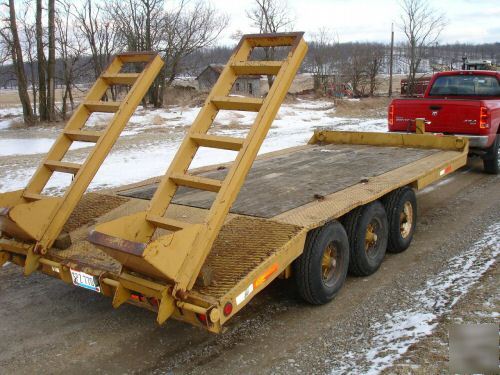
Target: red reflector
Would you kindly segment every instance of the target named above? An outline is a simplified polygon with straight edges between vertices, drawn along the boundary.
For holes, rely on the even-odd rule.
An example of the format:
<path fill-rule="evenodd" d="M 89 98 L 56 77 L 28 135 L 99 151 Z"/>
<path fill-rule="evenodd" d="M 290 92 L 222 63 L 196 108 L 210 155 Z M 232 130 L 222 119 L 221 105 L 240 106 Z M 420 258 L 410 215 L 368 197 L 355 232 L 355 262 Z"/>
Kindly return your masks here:
<path fill-rule="evenodd" d="M 135 301 L 140 301 L 140 296 L 135 294 L 131 294 L 130 296 L 130 300 L 131 299 Z"/>
<path fill-rule="evenodd" d="M 197 313 L 195 314 L 197 318 L 202 324 L 207 325 L 207 319 L 206 315 Z"/>
<path fill-rule="evenodd" d="M 227 302 L 224 307 L 223 309 L 223 313 L 226 317 L 230 315 L 231 314 L 233 310 L 233 306 L 231 302 Z"/>

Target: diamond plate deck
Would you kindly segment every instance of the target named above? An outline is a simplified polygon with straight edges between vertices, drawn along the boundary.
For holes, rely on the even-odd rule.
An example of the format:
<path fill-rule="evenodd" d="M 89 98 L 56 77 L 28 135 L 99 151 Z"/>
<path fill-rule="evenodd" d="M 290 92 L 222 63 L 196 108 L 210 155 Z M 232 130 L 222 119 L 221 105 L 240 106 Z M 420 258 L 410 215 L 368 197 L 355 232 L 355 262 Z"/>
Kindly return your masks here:
<path fill-rule="evenodd" d="M 254 269 L 265 260 L 277 252 L 298 234 L 303 229 L 297 226 L 262 219 L 243 217 L 236 217 L 228 222 L 223 226 L 205 263 L 213 273 L 213 281 L 209 287 L 199 287 L 195 286 L 194 290 L 204 295 L 219 299 L 230 291 Z"/>

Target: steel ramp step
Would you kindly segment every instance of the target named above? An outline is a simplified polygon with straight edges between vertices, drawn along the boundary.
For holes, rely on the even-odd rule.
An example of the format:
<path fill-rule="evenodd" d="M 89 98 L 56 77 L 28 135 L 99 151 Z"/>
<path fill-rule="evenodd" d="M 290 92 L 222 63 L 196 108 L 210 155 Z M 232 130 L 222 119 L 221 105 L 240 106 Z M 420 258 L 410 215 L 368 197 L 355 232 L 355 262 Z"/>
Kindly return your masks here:
<path fill-rule="evenodd" d="M 84 103 L 85 107 L 92 113 L 96 112 L 107 113 L 114 113 L 118 111 L 122 103 L 118 102 L 114 102 L 108 101 L 109 102 L 95 101 L 87 101 L 85 102 Z"/>
<path fill-rule="evenodd" d="M 108 84 L 113 85 L 133 85 L 139 77 L 141 75 L 137 73 L 122 73 L 108 74 L 106 73 L 101 75 L 101 79 L 102 77 Z"/>
<path fill-rule="evenodd" d="M 67 162 L 51 160 L 45 160 L 44 165 L 52 171 L 55 172 L 74 174 L 74 175 L 78 173 L 82 166 L 81 164 Z"/>
<path fill-rule="evenodd" d="M 103 132 L 93 131 L 70 130 L 69 130 L 65 130 L 64 133 L 71 141 L 75 141 L 93 143 L 97 143 L 101 136 L 102 136 Z"/>
<path fill-rule="evenodd" d="M 154 225 L 159 228 L 171 231 L 176 231 L 181 230 L 192 224 L 170 218 L 163 217 L 156 215 L 152 215 L 150 214 L 146 216 L 146 220 Z"/>
<path fill-rule="evenodd" d="M 173 174 L 169 177 L 176 185 L 214 192 L 218 192 L 222 186 L 222 181 L 217 180 L 209 178 L 199 176 L 195 176 L 184 174 Z"/>
<path fill-rule="evenodd" d="M 231 67 L 237 75 L 277 75 L 282 67 L 283 63 L 282 61 L 247 61 L 245 62 L 237 62 L 232 64 Z"/>
<path fill-rule="evenodd" d="M 48 198 L 48 196 L 31 192 L 24 192 L 23 195 L 23 197 L 29 200 L 36 201 L 36 200 L 40 200 Z"/>
<path fill-rule="evenodd" d="M 261 34 L 255 34 L 245 35 L 245 40 L 252 48 L 259 47 L 285 47 L 290 46 L 292 47 L 298 44 L 303 36 L 303 32 L 299 32 L 295 33 L 283 33 Z"/>
<path fill-rule="evenodd" d="M 191 135 L 191 139 L 199 146 L 226 150 L 239 151 L 242 147 L 244 143 L 245 139 L 241 138 L 228 137 L 224 136 L 219 136 L 204 134 L 198 134 L 194 135 Z"/>
<path fill-rule="evenodd" d="M 228 97 L 216 96 L 212 98 L 212 103 L 220 110 L 233 110 L 240 111 L 259 112 L 261 108 L 263 103 L 263 99 L 259 98 L 239 97 Z"/>
<path fill-rule="evenodd" d="M 128 52 L 120 53 L 116 55 L 123 63 L 133 63 L 150 62 L 156 55 L 157 57 L 157 53 L 153 51 L 149 51 L 145 52 L 138 53 L 134 52 L 130 53 Z"/>

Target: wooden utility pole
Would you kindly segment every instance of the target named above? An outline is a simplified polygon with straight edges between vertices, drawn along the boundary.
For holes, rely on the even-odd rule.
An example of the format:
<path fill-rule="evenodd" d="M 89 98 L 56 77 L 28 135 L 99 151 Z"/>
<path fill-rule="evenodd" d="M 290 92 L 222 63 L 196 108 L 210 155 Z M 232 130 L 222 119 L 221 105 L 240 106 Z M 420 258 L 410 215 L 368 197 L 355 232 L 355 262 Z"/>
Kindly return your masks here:
<path fill-rule="evenodd" d="M 394 26 L 395 25 L 391 24 L 391 42 L 390 55 L 389 70 L 389 74 L 390 78 L 389 83 L 388 96 L 391 97 L 392 95 L 392 89 L 393 69 L 393 62 L 394 42 Z"/>

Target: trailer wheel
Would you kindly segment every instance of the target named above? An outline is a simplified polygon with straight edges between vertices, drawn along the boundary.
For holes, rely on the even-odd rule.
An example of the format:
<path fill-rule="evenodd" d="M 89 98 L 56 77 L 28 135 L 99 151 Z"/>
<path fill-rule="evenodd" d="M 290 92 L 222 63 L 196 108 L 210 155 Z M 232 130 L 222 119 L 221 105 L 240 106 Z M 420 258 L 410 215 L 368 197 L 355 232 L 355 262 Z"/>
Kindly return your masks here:
<path fill-rule="evenodd" d="M 313 229 L 308 233 L 304 250 L 300 257 L 294 263 L 294 273 L 299 293 L 303 299 L 312 304 L 318 305 L 326 303 L 333 299 L 344 283 L 348 271 L 349 255 L 349 247 L 347 235 L 342 225 L 338 221 L 333 221 L 320 228 Z"/>
<path fill-rule="evenodd" d="M 492 174 L 498 175 L 500 172 L 500 135 L 497 135 L 494 143 L 483 160 L 484 171 L 487 173 Z"/>
<path fill-rule="evenodd" d="M 388 241 L 388 225 L 387 216 L 383 205 L 378 200 L 367 205 L 359 207 L 349 213 L 345 219 L 345 225 L 349 240 L 350 248 L 350 257 L 349 270 L 353 275 L 360 276 L 367 276 L 373 274 L 380 266 L 385 255 Z"/>
<path fill-rule="evenodd" d="M 417 202 L 415 193 L 411 187 L 407 186 L 396 190 L 387 195 L 384 200 L 384 204 L 388 219 L 389 231 L 387 252 L 398 253 L 405 251 L 410 246 L 416 226 L 417 212 Z"/>

